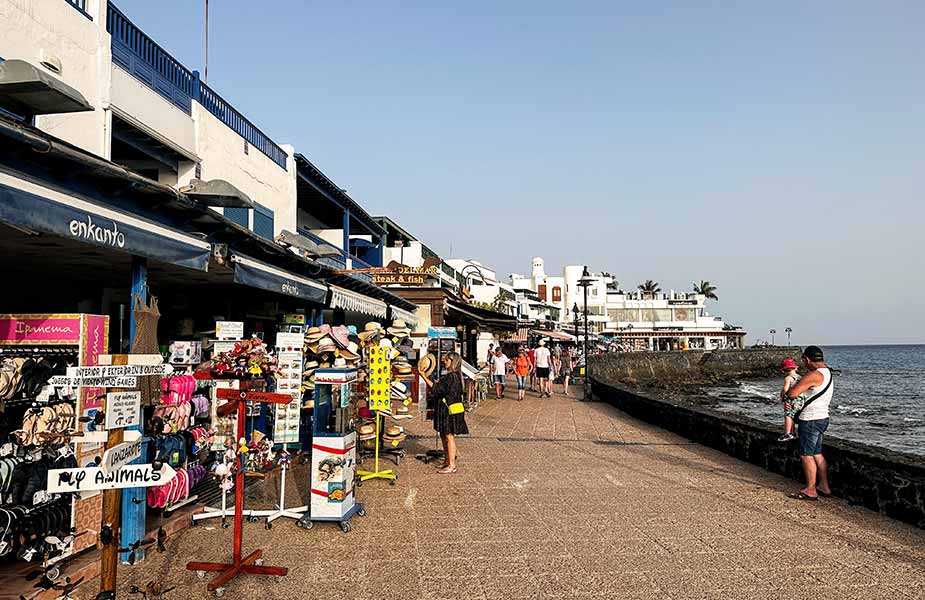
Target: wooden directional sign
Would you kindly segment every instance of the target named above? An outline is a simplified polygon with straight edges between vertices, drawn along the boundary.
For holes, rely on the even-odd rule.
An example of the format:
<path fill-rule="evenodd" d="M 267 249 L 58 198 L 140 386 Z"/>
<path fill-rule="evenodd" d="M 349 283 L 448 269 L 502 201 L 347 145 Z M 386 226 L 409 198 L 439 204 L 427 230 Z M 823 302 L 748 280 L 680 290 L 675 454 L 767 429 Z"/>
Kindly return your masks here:
<path fill-rule="evenodd" d="M 154 470 L 151 464 L 128 465 L 107 474 L 103 469 L 94 467 L 88 468 L 52 469 L 48 471 L 47 492 L 52 493 L 61 493 L 100 490 L 158 486 L 168 482 L 176 475 L 176 471 L 166 463 L 158 470 Z"/>
<path fill-rule="evenodd" d="M 102 462 L 100 466 L 105 472 L 110 473 L 119 469 L 133 460 L 140 457 L 142 453 L 142 441 L 138 440 L 133 442 L 126 442 L 118 445 L 105 451 L 102 458 Z"/>
<path fill-rule="evenodd" d="M 97 366 L 73 367 L 67 368 L 67 375 L 71 377 L 89 378 L 98 377 L 133 377 L 153 375 L 163 376 L 172 373 L 173 367 L 168 364 L 157 364 L 155 365 L 119 365 Z"/>
<path fill-rule="evenodd" d="M 133 376 L 124 377 L 120 376 L 88 377 L 54 376 L 48 380 L 48 384 L 55 387 L 65 386 L 72 387 L 86 386 L 87 387 L 107 387 L 132 388 L 137 385 L 137 378 Z"/>
<path fill-rule="evenodd" d="M 251 391 L 245 391 L 230 389 L 220 389 L 215 392 L 218 399 L 254 402 L 287 404 L 293 401 L 290 394 L 285 394 Z"/>

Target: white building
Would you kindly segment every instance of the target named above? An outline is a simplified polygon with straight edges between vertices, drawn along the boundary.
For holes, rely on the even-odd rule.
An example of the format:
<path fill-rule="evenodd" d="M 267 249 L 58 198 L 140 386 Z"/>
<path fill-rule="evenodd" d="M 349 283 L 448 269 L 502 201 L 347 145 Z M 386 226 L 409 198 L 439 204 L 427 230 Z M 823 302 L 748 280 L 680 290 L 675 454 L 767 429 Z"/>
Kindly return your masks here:
<path fill-rule="evenodd" d="M 627 350 L 715 349 L 743 346 L 746 333 L 743 329 L 725 323 L 721 317 L 710 316 L 705 307 L 706 298 L 700 294 L 674 292 L 650 294 L 617 290 L 611 275 L 588 273 L 587 306 L 589 330 L 606 339 L 611 339 Z M 515 289 L 526 302 L 547 303 L 559 308 L 558 320 L 563 328 L 572 330 L 577 316 L 579 333 L 583 330 L 585 303 L 585 290 L 579 283 L 583 276 L 584 267 L 577 265 L 565 266 L 562 277 L 546 275 L 543 258 L 535 257 L 532 262 L 532 275 L 527 277 L 512 273 L 511 279 Z"/>
<path fill-rule="evenodd" d="M 705 307 L 706 298 L 702 294 L 678 292 L 648 294 L 640 291 L 627 292 L 611 290 L 607 295 L 606 303 L 608 322 L 602 333 L 603 337 L 616 339 L 625 349 L 643 350 L 721 349 L 742 347 L 746 333 L 742 328 L 726 324 L 721 317 L 710 316 Z"/>

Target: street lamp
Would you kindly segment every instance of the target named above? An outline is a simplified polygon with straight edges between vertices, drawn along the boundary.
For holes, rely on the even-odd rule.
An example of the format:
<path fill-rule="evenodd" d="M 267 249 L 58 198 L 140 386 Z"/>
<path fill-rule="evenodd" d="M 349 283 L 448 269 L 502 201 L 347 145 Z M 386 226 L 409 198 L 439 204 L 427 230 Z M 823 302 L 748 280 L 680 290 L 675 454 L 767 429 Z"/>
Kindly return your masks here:
<path fill-rule="evenodd" d="M 775 339 L 774 337 L 776 333 L 776 329 L 771 329 L 770 332 L 772 338 L 772 342 L 771 345 L 774 346 L 775 344 Z"/>
<path fill-rule="evenodd" d="M 788 348 L 791 344 L 791 337 L 792 329 L 791 327 L 787 327 L 786 326 L 785 331 L 787 334 L 788 344 L 787 342 Z"/>
<path fill-rule="evenodd" d="M 589 400 L 589 396 L 590 388 L 588 384 L 590 372 L 589 365 L 589 359 L 588 304 L 588 288 L 593 284 L 594 280 L 590 275 L 588 271 L 588 267 L 584 266 L 583 272 L 581 277 L 577 283 L 579 287 L 583 288 L 584 308 L 584 361 L 585 365 L 584 382 L 584 395 L 583 400 Z"/>

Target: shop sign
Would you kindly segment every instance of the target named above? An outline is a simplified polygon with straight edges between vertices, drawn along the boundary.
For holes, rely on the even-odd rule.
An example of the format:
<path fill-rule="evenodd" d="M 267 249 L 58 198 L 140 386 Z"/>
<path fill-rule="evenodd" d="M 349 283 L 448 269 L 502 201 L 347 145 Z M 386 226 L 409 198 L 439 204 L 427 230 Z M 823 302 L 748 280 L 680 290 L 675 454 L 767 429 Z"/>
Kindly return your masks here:
<path fill-rule="evenodd" d="M 100 467 L 107 473 L 115 471 L 141 456 L 142 452 L 142 443 L 139 439 L 138 441 L 122 443 L 112 448 L 107 449 L 104 453 Z"/>
<path fill-rule="evenodd" d="M 668 305 L 689 305 L 693 306 L 697 305 L 697 300 L 686 300 L 677 299 L 673 300 L 668 300 Z"/>
<path fill-rule="evenodd" d="M 0 315 L 0 339 L 6 344 L 29 344 L 42 345 L 65 344 L 75 344 L 80 340 L 81 324 L 80 315 L 43 315 L 39 314 L 15 315 Z"/>
<path fill-rule="evenodd" d="M 287 404 L 292 402 L 292 398 L 289 394 L 285 394 L 251 391 L 245 391 L 230 389 L 220 389 L 216 391 L 216 398 L 226 400 L 240 400 L 253 402 Z"/>
<path fill-rule="evenodd" d="M 289 348 L 294 349 L 301 349 L 304 342 L 304 337 L 302 334 L 294 333 L 289 333 L 279 332 L 276 337 L 276 347 L 283 349 Z"/>
<path fill-rule="evenodd" d="M 438 327 L 432 326 L 428 328 L 428 338 L 449 339 L 457 339 L 457 330 L 453 327 Z"/>
<path fill-rule="evenodd" d="M 244 323 L 237 321 L 216 321 L 216 338 L 223 341 L 234 340 L 240 340 L 244 339 Z"/>
<path fill-rule="evenodd" d="M 165 376 L 173 373 L 173 367 L 168 364 L 158 364 L 156 365 L 117 365 L 97 366 L 71 367 L 67 368 L 67 376 L 79 378 L 122 377 L 159 376 Z"/>
<path fill-rule="evenodd" d="M 419 286 L 425 284 L 429 278 L 439 278 L 439 271 L 437 266 L 426 261 L 424 265 L 420 267 L 411 267 L 392 261 L 386 266 L 384 270 L 373 274 L 373 283 L 380 285 L 388 285 L 393 284 Z"/>
<path fill-rule="evenodd" d="M 108 473 L 98 467 L 61 469 L 52 469 L 48 471 L 47 489 L 48 493 L 61 493 L 142 487 L 152 487 L 162 485 L 172 480 L 177 473 L 169 464 L 163 463 L 158 471 L 150 464 L 127 465 Z"/>
<path fill-rule="evenodd" d="M 102 376 L 100 377 L 74 377 L 67 375 L 63 376 L 53 376 L 48 381 L 48 385 L 55 387 L 74 387 L 87 386 L 97 388 L 107 387 L 128 388 L 136 387 L 137 383 L 137 377 Z M 92 408 L 85 405 L 84 408 Z"/>
<path fill-rule="evenodd" d="M 139 419 L 141 395 L 141 391 L 131 391 L 127 392 L 114 392 L 108 393 L 106 399 L 105 422 L 105 426 L 106 430 L 130 427 L 139 424 Z"/>

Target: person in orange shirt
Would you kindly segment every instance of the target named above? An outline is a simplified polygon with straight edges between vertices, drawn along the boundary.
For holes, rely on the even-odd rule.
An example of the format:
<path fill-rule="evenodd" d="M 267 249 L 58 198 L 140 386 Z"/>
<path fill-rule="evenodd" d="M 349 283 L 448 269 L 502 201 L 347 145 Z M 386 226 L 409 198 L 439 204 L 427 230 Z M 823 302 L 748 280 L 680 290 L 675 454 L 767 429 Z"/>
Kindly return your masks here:
<path fill-rule="evenodd" d="M 533 370 L 533 364 L 529 358 L 524 348 L 520 348 L 517 356 L 514 360 L 514 369 L 517 380 L 518 396 L 518 402 L 524 399 L 527 382 L 527 378 Z"/>

